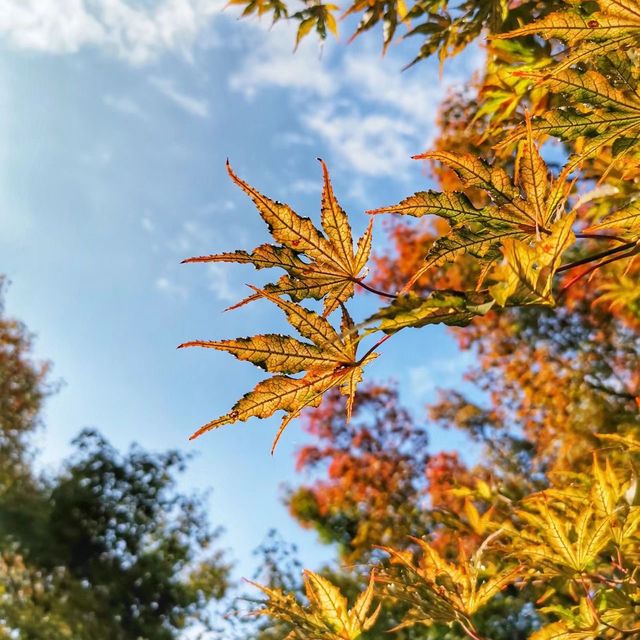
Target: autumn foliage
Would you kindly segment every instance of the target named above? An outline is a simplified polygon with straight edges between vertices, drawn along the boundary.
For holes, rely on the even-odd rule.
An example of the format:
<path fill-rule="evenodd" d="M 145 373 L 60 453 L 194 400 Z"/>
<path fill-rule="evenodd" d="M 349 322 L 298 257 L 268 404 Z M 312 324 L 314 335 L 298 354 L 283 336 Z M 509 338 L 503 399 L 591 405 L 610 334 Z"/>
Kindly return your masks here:
<path fill-rule="evenodd" d="M 325 164 L 320 229 L 286 205 L 270 200 L 229 171 L 232 179 L 250 196 L 275 240 L 256 249 L 195 258 L 190 261 L 238 262 L 282 269 L 285 274 L 239 304 L 264 299 L 280 308 L 299 337 L 265 334 L 240 339 L 186 343 L 227 351 L 274 374 L 237 402 L 227 414 L 203 426 L 196 435 L 220 426 L 285 411 L 279 433 L 307 407 L 304 423 L 315 442 L 300 452 L 297 465 L 311 472 L 314 480 L 288 494 L 290 510 L 303 526 L 316 528 L 325 542 L 336 544 L 343 563 L 366 563 L 331 577 L 305 573 L 306 597 L 270 586 L 262 587 L 267 599 L 260 612 L 283 638 L 373 639 L 393 629 L 398 638 L 529 638 L 537 640 L 640 638 L 640 333 L 640 144 L 640 8 L 635 0 L 469 0 L 454 4 L 443 0 L 421 0 L 415 3 L 357 0 L 343 12 L 362 16 L 355 36 L 382 23 L 384 48 L 401 32 L 422 42 L 413 63 L 434 53 L 443 61 L 479 38 L 486 48 L 486 71 L 465 91 L 450 95 L 440 111 L 440 134 L 433 148 L 415 157 L 427 164 L 439 188 L 417 191 L 397 204 L 371 203 L 370 219 L 393 218 L 387 229 L 394 251 L 371 256 L 372 225 L 354 247 L 348 218 L 334 195 Z M 482 402 L 454 389 L 443 393 L 421 426 L 401 406 L 394 387 L 361 383 L 363 369 L 396 332 L 444 323 L 476 358 L 466 378 L 482 392 Z M 238 1 L 246 11 L 299 21 L 298 40 L 315 28 L 322 38 L 336 29 L 336 6 L 314 3 L 292 15 L 284 3 Z M 470 469 L 452 452 L 428 453 L 429 422 L 462 431 L 482 454 Z M 346 306 L 358 288 L 378 297 L 381 307 L 367 318 L 353 320 Z"/>

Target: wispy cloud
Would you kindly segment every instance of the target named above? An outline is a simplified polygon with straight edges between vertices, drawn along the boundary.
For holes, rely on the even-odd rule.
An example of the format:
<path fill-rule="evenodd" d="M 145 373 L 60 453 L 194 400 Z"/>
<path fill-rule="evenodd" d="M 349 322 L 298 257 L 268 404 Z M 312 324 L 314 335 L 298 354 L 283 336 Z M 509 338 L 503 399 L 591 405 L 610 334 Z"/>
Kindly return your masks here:
<path fill-rule="evenodd" d="M 143 216 L 141 220 L 141 225 L 145 232 L 150 233 L 154 233 L 155 229 L 155 225 L 151 217 L 147 216 Z"/>
<path fill-rule="evenodd" d="M 146 116 L 141 107 L 132 99 L 126 96 L 118 96 L 106 95 L 103 99 L 104 104 L 111 109 L 122 114 L 137 117 L 144 119 Z"/>
<path fill-rule="evenodd" d="M 315 194 L 320 194 L 322 189 L 322 185 L 319 179 L 303 179 L 297 179 L 286 186 L 286 191 L 290 193 Z"/>
<path fill-rule="evenodd" d="M 98 47 L 135 65 L 144 64 L 168 51 L 176 51 L 188 57 L 196 40 L 209 26 L 213 17 L 224 5 L 224 0 L 161 0 L 136 6 L 124 0 L 2 0 L 0 15 L 0 37 L 7 44 L 15 48 L 60 54 L 76 52 L 86 47 Z"/>
<path fill-rule="evenodd" d="M 81 154 L 80 159 L 84 164 L 96 167 L 104 167 L 111 163 L 113 156 L 113 150 L 104 144 L 98 144 L 92 149 Z"/>
<path fill-rule="evenodd" d="M 173 255 L 154 282 L 154 286 L 157 291 L 168 297 L 178 300 L 185 300 L 192 291 L 191 287 L 195 281 L 189 279 L 189 275 L 193 270 L 191 265 L 179 264 L 183 259 L 196 255 L 201 255 L 218 251 L 222 241 L 221 234 L 214 225 L 205 224 L 195 219 L 189 219 L 181 223 L 179 227 L 170 231 L 147 214 L 140 219 L 143 231 L 157 239 L 163 255 Z M 238 283 L 232 280 L 232 272 L 219 264 L 208 264 L 205 273 L 207 290 L 213 293 L 216 298 L 225 303 L 236 302 L 244 296 Z M 228 229 L 236 240 L 241 234 L 241 230 L 229 227 Z"/>
<path fill-rule="evenodd" d="M 188 296 L 188 292 L 187 288 L 175 282 L 167 277 L 158 277 L 155 282 L 155 287 L 157 291 L 171 298 L 179 300 L 185 300 Z"/>
<path fill-rule="evenodd" d="M 213 292 L 217 299 L 226 302 L 236 302 L 242 297 L 231 285 L 229 278 L 229 271 L 221 265 L 215 264 L 209 264 L 207 274 L 209 285 L 209 290 Z"/>
<path fill-rule="evenodd" d="M 432 395 L 437 389 L 444 388 L 460 383 L 465 373 L 473 361 L 473 354 L 469 351 L 462 351 L 453 358 L 442 359 L 433 359 L 428 366 L 419 366 L 410 368 L 408 372 L 410 394 L 416 400 L 421 401 L 430 400 Z"/>
<path fill-rule="evenodd" d="M 366 114 L 357 104 L 351 104 L 345 110 L 330 104 L 325 105 L 304 115 L 302 122 L 311 131 L 318 135 L 330 148 L 335 155 L 356 172 L 370 177 L 398 175 L 410 162 L 410 156 L 424 145 L 424 139 L 419 143 L 420 130 L 415 123 L 401 119 L 395 114 L 382 111 Z"/>
<path fill-rule="evenodd" d="M 209 114 L 209 106 L 206 100 L 192 96 L 179 90 L 174 86 L 173 82 L 168 79 L 154 76 L 150 79 L 150 83 L 159 91 L 181 109 L 190 115 L 202 118 L 208 118 Z"/>
<path fill-rule="evenodd" d="M 295 40 L 294 32 L 282 25 L 270 31 L 265 31 L 261 25 L 247 24 L 246 29 L 254 29 L 256 46 L 252 47 L 250 55 L 246 56 L 241 67 L 230 79 L 230 85 L 233 90 L 240 92 L 251 101 L 260 90 L 275 88 L 295 89 L 327 97 L 334 93 L 336 80 L 319 54 L 318 46 L 310 39 L 304 41 L 294 55 L 292 51 L 292 44 Z"/>
<path fill-rule="evenodd" d="M 285 89 L 291 93 L 303 132 L 325 143 L 335 158 L 362 177 L 401 177 L 411 163 L 411 156 L 425 149 L 433 139 L 438 106 L 450 86 L 467 79 L 472 67 L 483 56 L 477 55 L 475 60 L 458 62 L 447 76 L 446 83 L 440 80 L 437 64 L 425 64 L 405 74 L 399 71 L 407 60 L 395 51 L 383 58 L 369 45 L 336 46 L 329 44 L 320 59 L 317 46 L 310 42 L 293 56 L 290 45 L 293 35 L 289 38 L 280 32 L 260 32 L 259 46 L 254 47 L 230 81 L 231 88 L 242 93 L 249 100 L 254 100 L 257 93 L 270 89 Z"/>

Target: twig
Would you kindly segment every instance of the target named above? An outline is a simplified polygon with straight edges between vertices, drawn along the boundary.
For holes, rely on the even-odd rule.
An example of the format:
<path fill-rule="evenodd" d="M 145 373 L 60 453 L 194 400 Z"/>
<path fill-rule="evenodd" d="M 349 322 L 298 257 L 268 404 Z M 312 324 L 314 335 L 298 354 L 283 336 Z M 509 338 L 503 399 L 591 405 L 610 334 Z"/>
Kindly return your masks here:
<path fill-rule="evenodd" d="M 467 626 L 462 620 L 458 620 L 458 622 L 466 634 L 473 640 L 483 640 L 471 626 Z M 471 625 L 470 621 L 468 625 Z"/>
<path fill-rule="evenodd" d="M 392 336 L 394 334 L 387 334 L 379 340 L 360 358 L 357 364 L 361 364 L 365 361 L 367 357 Z"/>
<path fill-rule="evenodd" d="M 582 259 L 562 266 L 557 269 L 557 273 L 569 270 L 592 262 L 627 250 L 632 249 L 636 246 L 636 242 L 628 242 L 623 245 L 618 246 Z"/>
<path fill-rule="evenodd" d="M 567 289 L 581 279 L 601 267 L 616 261 L 627 258 L 633 256 L 636 252 L 635 248 L 633 250 L 621 255 L 614 255 L 605 260 L 597 263 L 578 275 L 574 277 L 567 283 L 561 287 L 563 291 Z"/>
<path fill-rule="evenodd" d="M 352 281 L 357 284 L 363 288 L 377 295 L 391 299 L 395 299 L 399 296 L 397 294 L 393 294 L 376 289 L 367 284 L 364 283 L 363 280 L 357 278 Z"/>

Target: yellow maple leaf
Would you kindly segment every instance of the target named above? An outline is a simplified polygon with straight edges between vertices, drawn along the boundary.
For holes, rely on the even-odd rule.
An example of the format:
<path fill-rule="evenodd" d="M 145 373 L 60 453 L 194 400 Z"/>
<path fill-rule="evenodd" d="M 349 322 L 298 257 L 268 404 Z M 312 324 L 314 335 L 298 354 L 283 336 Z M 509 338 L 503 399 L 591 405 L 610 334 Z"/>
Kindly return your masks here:
<path fill-rule="evenodd" d="M 499 267 L 497 272 L 502 281 L 490 287 L 491 294 L 499 305 L 505 306 L 508 299 L 517 294 L 519 304 L 555 304 L 552 292 L 553 277 L 559 266 L 563 253 L 575 242 L 575 236 L 572 230 L 572 226 L 575 220 L 575 213 L 571 213 L 559 220 L 550 227 L 549 235 L 543 236 L 534 245 L 515 239 L 506 239 L 503 246 L 506 265 Z"/>
<path fill-rule="evenodd" d="M 371 612 L 374 596 L 374 576 L 372 572 L 367 588 L 358 597 L 353 607 L 349 610 L 347 599 L 334 584 L 327 579 L 309 570 L 304 570 L 304 586 L 308 601 L 308 606 L 301 605 L 295 597 L 278 589 L 273 589 L 252 583 L 268 596 L 264 608 L 255 613 L 287 622 L 295 627 L 291 638 L 303 637 L 307 640 L 357 640 L 375 624 L 380 611 L 380 605 Z"/>
<path fill-rule="evenodd" d="M 601 55 L 613 50 L 636 44 L 640 39 L 640 7 L 636 0 L 598 0 L 600 11 L 586 15 L 578 11 L 557 11 L 510 32 L 494 36 L 495 39 L 527 36 L 538 34 L 547 39 L 559 39 L 568 44 L 569 48 L 563 55 L 562 59 L 552 68 L 551 73 L 558 73 L 596 55 Z"/>
<path fill-rule="evenodd" d="M 257 384 L 255 388 L 237 401 L 227 414 L 202 426 L 191 436 L 191 440 L 208 431 L 230 423 L 247 420 L 252 417 L 267 418 L 282 409 L 285 413 L 273 444 L 272 453 L 285 427 L 307 406 L 318 406 L 324 393 L 333 387 L 339 387 L 348 397 L 348 418 L 351 412 L 356 386 L 361 378 L 363 367 L 377 356 L 369 351 L 361 360 L 356 357 L 358 342 L 353 323 L 347 312 L 343 307 L 343 329 L 344 335 L 340 335 L 324 317 L 295 303 L 288 302 L 270 293 L 255 289 L 256 294 L 269 300 L 284 312 L 289 323 L 309 344 L 291 337 L 277 334 L 268 334 L 232 340 L 216 341 L 197 340 L 184 343 L 181 347 L 195 346 L 227 351 L 239 359 L 249 361 L 271 372 L 289 374 L 305 371 L 303 377 L 297 378 L 287 375 L 276 375 Z"/>
<path fill-rule="evenodd" d="M 336 200 L 326 166 L 321 160 L 324 182 L 322 198 L 321 217 L 324 234 L 316 228 L 310 219 L 298 215 L 290 206 L 270 199 L 239 178 L 227 162 L 227 170 L 232 180 L 251 198 L 278 245 L 262 244 L 252 252 L 238 251 L 188 258 L 184 263 L 205 262 L 233 262 L 251 264 L 258 269 L 278 267 L 287 272 L 276 283 L 265 285 L 264 290 L 277 295 L 288 295 L 293 301 L 300 301 L 306 298 L 324 299 L 324 316 L 328 315 L 354 294 L 354 285 L 358 282 L 370 255 L 372 235 L 371 222 L 354 249 L 348 217 Z M 257 293 L 236 304 L 233 308 L 260 298 Z"/>
<path fill-rule="evenodd" d="M 515 239 L 525 241 L 551 232 L 551 226 L 565 206 L 571 187 L 564 171 L 556 180 L 550 179 L 549 172 L 533 139 L 530 122 L 524 139 L 520 142 L 516 159 L 514 177 L 510 177 L 501 167 L 491 165 L 472 155 L 462 155 L 441 151 L 429 152 L 415 158 L 437 160 L 453 170 L 466 188 L 479 188 L 487 193 L 489 203 L 477 208 L 464 193 L 456 192 L 439 193 L 432 191 L 418 192 L 395 205 L 370 211 L 371 214 L 398 213 L 418 217 L 434 215 L 447 219 L 451 227 L 450 232 L 436 241 L 427 254 L 424 265 L 406 285 L 405 292 L 429 269 L 452 260 L 461 253 L 469 253 L 477 259 L 489 263 L 499 258 L 502 247 Z"/>

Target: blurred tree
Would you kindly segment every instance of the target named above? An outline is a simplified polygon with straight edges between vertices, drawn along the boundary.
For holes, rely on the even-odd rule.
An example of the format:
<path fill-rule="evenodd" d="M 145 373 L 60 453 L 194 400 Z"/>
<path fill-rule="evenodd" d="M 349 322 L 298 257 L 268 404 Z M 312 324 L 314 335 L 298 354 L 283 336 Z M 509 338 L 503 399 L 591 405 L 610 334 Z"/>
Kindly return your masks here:
<path fill-rule="evenodd" d="M 287 499 L 291 512 L 302 525 L 315 528 L 324 542 L 337 544 L 341 559 L 348 563 L 367 561 L 375 550 L 372 545 L 393 545 L 405 542 L 408 532 L 427 529 L 431 523 L 425 507 L 426 481 L 425 471 L 429 461 L 427 432 L 416 424 L 409 412 L 399 404 L 397 388 L 383 385 L 370 385 L 359 393 L 353 421 L 347 427 L 343 418 L 344 398 L 338 391 L 330 392 L 321 406 L 308 412 L 304 428 L 313 436 L 314 442 L 298 451 L 297 469 L 311 475 L 316 480 L 291 492 Z"/>
<path fill-rule="evenodd" d="M 46 382 L 47 365 L 37 365 L 31 357 L 31 338 L 22 324 L 0 313 L 0 433 L 2 488 L 0 495 L 0 638 L 32 640 L 169 640 L 180 637 L 188 628 L 205 630 L 212 625 L 209 616 L 210 601 L 222 598 L 226 592 L 230 567 L 219 550 L 213 548 L 220 531 L 209 527 L 202 497 L 179 492 L 176 475 L 184 469 L 187 460 L 181 452 L 149 453 L 135 447 L 122 456 L 96 431 L 84 430 L 74 441 L 75 452 L 56 476 L 41 478 L 31 468 L 33 453 L 26 438 L 38 423 L 42 402 L 50 389 Z"/>
<path fill-rule="evenodd" d="M 32 457 L 32 452 L 28 445 L 28 436 L 39 426 L 40 412 L 43 401 L 53 388 L 46 378 L 50 368 L 49 363 L 35 361 L 31 356 L 32 337 L 22 322 L 8 317 L 4 314 L 3 295 L 6 284 L 4 277 L 0 276 L 0 454 L 2 461 L 0 468 L 0 495 L 12 489 L 17 478 L 23 481 L 30 475 L 29 463 Z"/>

